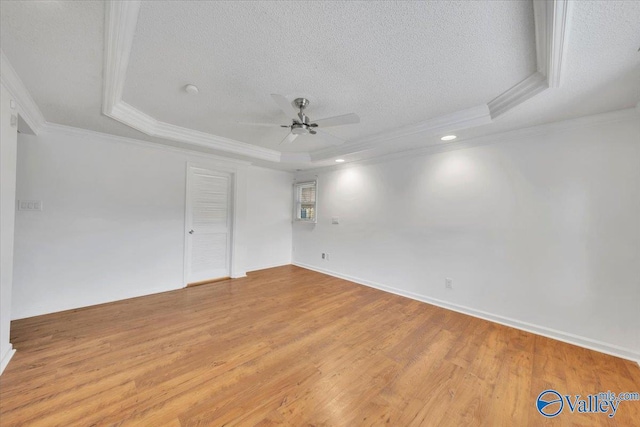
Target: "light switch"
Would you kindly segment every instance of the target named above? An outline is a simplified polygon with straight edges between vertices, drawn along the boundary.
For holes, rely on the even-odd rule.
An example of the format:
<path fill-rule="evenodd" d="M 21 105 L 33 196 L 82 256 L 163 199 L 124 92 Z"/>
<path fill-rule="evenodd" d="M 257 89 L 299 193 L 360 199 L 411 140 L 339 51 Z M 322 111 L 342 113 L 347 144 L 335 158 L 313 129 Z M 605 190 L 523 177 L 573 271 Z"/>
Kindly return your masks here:
<path fill-rule="evenodd" d="M 18 202 L 18 210 L 23 211 L 42 211 L 42 207 L 43 207 L 42 201 L 28 200 L 22 200 Z"/>
<path fill-rule="evenodd" d="M 332 224 L 336 225 L 339 224 L 339 218 L 337 217 L 332 217 Z"/>

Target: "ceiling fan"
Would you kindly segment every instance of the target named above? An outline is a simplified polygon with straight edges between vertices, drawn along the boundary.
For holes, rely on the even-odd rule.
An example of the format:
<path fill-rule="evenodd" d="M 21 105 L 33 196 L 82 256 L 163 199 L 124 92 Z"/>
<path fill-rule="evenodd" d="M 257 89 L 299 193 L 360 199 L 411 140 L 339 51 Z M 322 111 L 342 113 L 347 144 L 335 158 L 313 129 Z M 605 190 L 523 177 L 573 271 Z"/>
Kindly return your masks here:
<path fill-rule="evenodd" d="M 313 121 L 304 113 L 310 102 L 305 98 L 296 98 L 291 104 L 283 95 L 275 94 L 271 94 L 272 98 L 280 108 L 293 122 L 288 125 L 283 125 L 264 123 L 240 123 L 246 125 L 288 128 L 290 131 L 280 144 L 284 142 L 291 143 L 300 135 L 314 135 L 318 134 L 322 139 L 329 143 L 336 145 L 342 144 L 344 140 L 321 130 L 317 128 L 359 123 L 360 119 L 357 114 L 353 113 L 321 119 Z"/>

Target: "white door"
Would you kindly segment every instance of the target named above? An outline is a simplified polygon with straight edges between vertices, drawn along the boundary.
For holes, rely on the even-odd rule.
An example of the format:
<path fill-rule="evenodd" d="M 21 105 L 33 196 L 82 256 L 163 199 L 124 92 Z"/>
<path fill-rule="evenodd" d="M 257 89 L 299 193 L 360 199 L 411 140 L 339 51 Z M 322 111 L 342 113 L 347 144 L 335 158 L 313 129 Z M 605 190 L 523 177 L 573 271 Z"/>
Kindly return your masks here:
<path fill-rule="evenodd" d="M 231 220 L 231 175 L 189 165 L 187 173 L 186 222 L 186 247 L 185 260 L 186 280 L 187 284 L 217 279 L 230 276 Z"/>

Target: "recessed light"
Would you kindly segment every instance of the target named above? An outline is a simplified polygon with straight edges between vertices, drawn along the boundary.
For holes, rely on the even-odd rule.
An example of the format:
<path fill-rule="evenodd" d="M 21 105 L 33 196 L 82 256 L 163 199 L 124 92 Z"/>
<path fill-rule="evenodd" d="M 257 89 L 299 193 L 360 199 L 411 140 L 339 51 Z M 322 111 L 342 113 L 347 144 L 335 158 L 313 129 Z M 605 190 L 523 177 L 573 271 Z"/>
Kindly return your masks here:
<path fill-rule="evenodd" d="M 336 159 L 335 162 L 340 163 L 342 163 L 346 161 L 343 159 Z"/>
<path fill-rule="evenodd" d="M 441 140 L 444 141 L 450 141 L 455 139 L 458 137 L 455 135 L 448 135 L 441 137 Z"/>
<path fill-rule="evenodd" d="M 199 93 L 199 92 L 198 88 L 195 85 L 189 84 L 184 87 L 184 88 L 186 92 L 192 95 L 195 95 Z"/>

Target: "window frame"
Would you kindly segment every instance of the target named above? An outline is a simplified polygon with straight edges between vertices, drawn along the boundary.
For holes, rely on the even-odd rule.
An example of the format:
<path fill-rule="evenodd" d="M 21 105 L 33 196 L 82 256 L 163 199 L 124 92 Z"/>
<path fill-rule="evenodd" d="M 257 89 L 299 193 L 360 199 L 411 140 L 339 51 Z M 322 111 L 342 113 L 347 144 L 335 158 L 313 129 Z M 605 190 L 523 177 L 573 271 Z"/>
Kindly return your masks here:
<path fill-rule="evenodd" d="M 317 223 L 318 211 L 318 187 L 317 180 L 310 180 L 308 181 L 294 182 L 293 187 L 293 219 L 295 222 L 306 223 Z M 303 218 L 301 214 L 302 210 L 302 202 L 301 197 L 303 188 L 308 188 L 313 187 L 315 191 L 315 197 L 312 208 L 313 210 L 313 218 Z M 310 205 L 310 203 L 306 203 L 306 205 Z"/>

